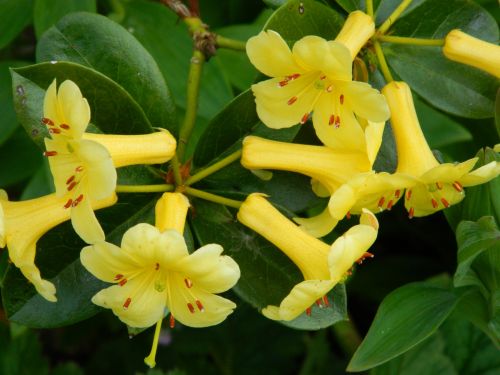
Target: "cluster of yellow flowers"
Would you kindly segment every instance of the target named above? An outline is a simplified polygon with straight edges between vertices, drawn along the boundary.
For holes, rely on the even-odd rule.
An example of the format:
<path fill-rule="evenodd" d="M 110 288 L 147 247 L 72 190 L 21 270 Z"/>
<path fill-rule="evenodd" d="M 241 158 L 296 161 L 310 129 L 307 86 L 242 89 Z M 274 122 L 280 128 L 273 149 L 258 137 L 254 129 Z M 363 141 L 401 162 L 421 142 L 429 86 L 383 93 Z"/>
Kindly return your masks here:
<path fill-rule="evenodd" d="M 377 237 L 378 221 L 373 213 L 391 209 L 402 198 L 410 217 L 428 215 L 457 203 L 464 198 L 464 187 L 484 183 L 500 174 L 500 164 L 494 161 L 473 171 L 477 158 L 458 164 L 439 164 L 428 145 L 419 124 L 408 85 L 403 82 L 390 82 L 379 92 L 366 83 L 352 80 L 352 61 L 376 30 L 372 18 L 358 11 L 350 15 L 335 41 L 328 41 L 316 36 L 307 36 L 296 42 L 292 50 L 278 33 L 269 29 L 248 40 L 247 53 L 252 63 L 263 73 L 272 78 L 252 85 L 258 115 L 264 124 L 275 129 L 306 123 L 310 118 L 322 146 L 285 143 L 251 136 L 244 139 L 241 164 L 250 170 L 275 169 L 300 173 L 310 177 L 312 189 L 318 196 L 330 198 L 327 208 L 317 216 L 290 220 L 273 207 L 262 194 L 251 194 L 242 204 L 237 215 L 239 221 L 264 237 L 284 252 L 301 270 L 305 280 L 295 286 L 278 306 L 268 306 L 261 311 L 266 317 L 276 320 L 292 320 L 305 312 L 310 315 L 312 305 L 325 306 L 330 304 L 327 293 L 346 277 L 353 264 L 373 255 L 367 252 Z M 56 302 L 56 288 L 50 281 L 43 279 L 35 263 L 36 242 L 46 231 L 70 218 L 75 231 L 89 245 L 81 251 L 81 262 L 94 276 L 113 285 L 97 293 L 91 301 L 110 310 L 129 326 L 143 328 L 157 324 L 154 345 L 146 363 L 153 367 L 161 324 L 166 312 L 170 312 L 170 325 L 174 326 L 175 319 L 188 326 L 205 327 L 221 323 L 233 310 L 236 304 L 217 295 L 233 287 L 240 277 L 239 267 L 230 257 L 221 255 L 223 248 L 216 244 L 208 244 L 189 254 L 183 235 L 189 201 L 181 192 L 166 193 L 157 201 L 155 226 L 140 223 L 127 230 L 119 247 L 108 242 L 93 210 L 113 205 L 116 201 L 116 168 L 137 164 L 156 164 L 168 162 L 175 155 L 176 141 L 166 129 L 152 134 L 132 136 L 86 133 L 91 109 L 76 84 L 67 80 L 57 86 L 55 79 L 46 92 L 43 121 L 51 137 L 45 139 L 46 151 L 56 190 L 55 194 L 20 202 L 9 202 L 4 191 L 0 191 L 0 247 L 8 246 L 10 259 L 47 301 Z M 451 31 L 442 52 L 451 59 L 466 62 L 500 77 L 500 65 L 490 61 L 500 61 L 499 48 L 488 44 L 489 52 L 483 58 L 474 52 L 474 61 L 467 57 L 471 50 L 463 43 L 477 43 L 459 31 Z M 395 173 L 375 172 L 373 165 L 381 144 L 385 123 L 390 118 L 397 148 L 398 164 Z M 317 239 L 331 232 L 338 222 L 350 214 L 360 214 L 359 222 L 329 245 Z"/>

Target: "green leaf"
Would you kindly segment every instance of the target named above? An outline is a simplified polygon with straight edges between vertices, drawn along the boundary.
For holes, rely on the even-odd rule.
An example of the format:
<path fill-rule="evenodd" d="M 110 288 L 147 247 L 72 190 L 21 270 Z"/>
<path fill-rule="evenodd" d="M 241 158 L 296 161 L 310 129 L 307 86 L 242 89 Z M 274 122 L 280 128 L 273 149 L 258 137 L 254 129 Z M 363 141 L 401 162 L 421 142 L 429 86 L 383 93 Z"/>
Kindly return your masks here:
<path fill-rule="evenodd" d="M 48 159 L 44 159 L 39 168 L 35 171 L 22 192 L 20 200 L 26 200 L 38 197 L 49 194 L 55 192 L 55 188 L 53 184 L 53 180 L 48 163 Z"/>
<path fill-rule="evenodd" d="M 127 134 L 148 133 L 152 131 L 150 124 L 143 111 L 134 99 L 120 86 L 110 79 L 95 70 L 73 63 L 63 62 L 43 63 L 12 70 L 14 103 L 18 119 L 36 144 L 44 148 L 43 139 L 49 135 L 46 127 L 40 122 L 43 115 L 43 102 L 46 89 L 55 77 L 60 83 L 67 79 L 73 80 L 79 87 L 83 95 L 88 100 L 91 110 L 91 122 L 104 133 L 118 133 Z"/>
<path fill-rule="evenodd" d="M 73 12 L 84 11 L 95 13 L 96 11 L 96 0 L 36 0 L 34 7 L 34 25 L 36 37 L 39 38 L 43 33 L 57 22 L 61 18 L 65 15 Z"/>
<path fill-rule="evenodd" d="M 388 295 L 381 303 L 374 320 L 365 338 L 349 363 L 347 371 L 363 371 L 381 364 L 407 351 L 431 335 L 438 328 L 454 309 L 459 299 L 453 293 L 446 289 L 422 282 L 418 282 L 405 285 L 397 289 Z"/>
<path fill-rule="evenodd" d="M 230 256 L 239 264 L 241 271 L 241 277 L 234 289 L 238 295 L 253 306 L 260 310 L 270 304 L 278 305 L 285 296 L 290 292 L 294 285 L 303 280 L 298 268 L 278 249 L 254 232 L 237 223 L 228 209 L 223 206 L 199 200 L 192 202 L 196 213 L 191 221 L 196 236 L 201 244 L 218 243 L 223 246 L 225 254 Z M 310 318 L 305 313 L 294 320 L 283 324 L 294 328 L 314 330 L 329 326 L 338 321 L 346 319 L 346 302 L 345 289 L 344 285 L 337 285 L 328 295 L 331 300 L 330 307 L 321 309 L 314 305 Z"/>
<path fill-rule="evenodd" d="M 0 0 L 0 49 L 1 49 L 10 43 L 29 23 L 31 21 L 33 9 L 33 0 Z"/>
<path fill-rule="evenodd" d="M 498 135 L 500 136 L 500 87 L 497 91 L 497 93 L 495 103 L 495 123 Z"/>
<path fill-rule="evenodd" d="M 105 287 L 105 283 L 95 278 L 84 269 L 79 260 L 80 251 L 85 245 L 82 241 L 74 232 L 70 222 L 66 222 L 51 230 L 38 241 L 36 258 L 35 262 L 39 267 L 43 276 L 55 284 L 57 291 L 58 302 L 52 303 L 47 301 L 37 294 L 33 287 L 13 265 L 10 266 L 3 281 L 2 297 L 3 305 L 10 321 L 36 328 L 52 328 L 71 324 L 95 315 L 101 309 L 91 302 L 91 297 L 100 290 Z M 114 206 L 97 211 L 97 216 L 106 234 L 106 240 L 119 245 L 124 232 L 131 226 L 139 222 L 152 222 L 154 217 L 154 207 L 157 197 L 149 194 L 128 194 L 119 197 L 119 202 Z"/>
<path fill-rule="evenodd" d="M 500 301 L 499 297 L 500 275 L 500 231 L 494 217 L 486 216 L 476 222 L 468 221 L 461 222 L 457 229 L 458 257 L 458 266 L 454 278 L 454 287 L 471 286 L 478 288 L 482 298 L 477 295 L 471 296 L 475 310 L 468 309 L 468 316 L 477 324 L 500 346 Z M 467 295 L 462 304 L 471 304 Z"/>
<path fill-rule="evenodd" d="M 103 16 L 86 13 L 74 13 L 66 16 L 62 19 L 43 36 L 37 46 L 37 58 L 38 62 L 47 61 L 68 61 L 79 64 L 101 73 L 121 86 L 134 100 L 142 109 L 149 120 L 152 126 L 165 128 L 176 132 L 175 109 L 170 92 L 154 59 L 148 52 L 129 32 L 119 25 Z M 119 122 L 115 121 L 114 127 L 121 133 L 128 133 L 128 121 Z M 99 87 L 95 87 L 93 91 L 98 91 Z M 115 99 L 113 94 L 110 99 Z M 90 81 L 87 86 L 91 86 Z"/>
<path fill-rule="evenodd" d="M 50 375 L 85 375 L 83 369 L 79 367 L 79 366 L 72 362 L 68 362 L 68 363 L 61 364 L 56 367 L 51 371 Z"/>
<path fill-rule="evenodd" d="M 493 116 L 495 95 L 498 87 L 498 80 L 488 74 L 474 68 L 447 60 L 442 53 L 440 47 L 426 47 L 384 43 L 382 47 L 390 65 L 402 80 L 406 81 L 416 92 L 434 106 L 444 111 L 452 114 L 469 118 L 487 118 Z M 482 39 L 496 43 L 499 36 L 498 25 L 488 12 L 472 2 L 461 0 L 452 0 L 445 2 L 438 0 L 428 0 L 413 10 L 406 16 L 399 19 L 391 29 L 393 35 L 421 38 L 444 38 L 449 31 L 456 28 Z"/>

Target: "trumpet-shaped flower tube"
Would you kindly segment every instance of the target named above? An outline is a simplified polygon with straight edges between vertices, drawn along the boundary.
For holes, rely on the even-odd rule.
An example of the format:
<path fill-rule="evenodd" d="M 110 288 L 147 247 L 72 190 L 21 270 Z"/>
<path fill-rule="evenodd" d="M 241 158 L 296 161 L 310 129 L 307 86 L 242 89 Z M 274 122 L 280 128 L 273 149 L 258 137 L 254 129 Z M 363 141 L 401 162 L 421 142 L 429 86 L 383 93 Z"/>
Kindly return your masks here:
<path fill-rule="evenodd" d="M 29 200 L 17 202 L 8 201 L 5 191 L 0 190 L 0 247 L 8 247 L 9 256 L 14 265 L 20 269 L 23 274 L 34 286 L 39 294 L 49 301 L 53 302 L 57 301 L 55 286 L 50 282 L 42 278 L 39 269 L 35 264 L 36 246 L 38 239 L 50 229 L 70 218 L 70 212 L 63 207 L 66 198 L 57 196 L 53 194 Z M 116 195 L 112 194 L 109 198 L 92 202 L 92 209 L 97 209 L 109 206 L 116 202 Z"/>
<path fill-rule="evenodd" d="M 449 59 L 464 64 L 469 65 L 487 72 L 500 79 L 500 46 L 473 37 L 457 29 L 451 31 L 447 34 L 443 48 L 443 54 Z"/>
<path fill-rule="evenodd" d="M 360 224 L 353 227 L 341 236 L 330 246 L 306 233 L 284 216 L 259 194 L 251 194 L 242 205 L 237 216 L 240 222 L 258 233 L 272 243 L 282 251 L 295 263 L 302 273 L 305 280 L 296 285 L 284 299 L 279 306 L 268 306 L 261 311 L 269 319 L 289 321 L 294 319 L 304 312 L 310 314 L 310 306 L 319 300 L 326 304 L 328 300 L 325 296 L 335 285 L 343 280 L 355 262 L 363 258 L 365 254 L 376 238 L 378 230 L 378 222 L 374 215 L 366 209 L 360 217 Z"/>
<path fill-rule="evenodd" d="M 465 196 L 463 187 L 476 185 L 484 183 L 498 176 L 500 172 L 500 163 L 493 161 L 475 170 L 472 170 L 478 159 L 474 158 L 458 164 L 448 163 L 440 164 L 435 158 L 426 141 L 420 126 L 415 110 L 410 89 L 405 82 L 391 82 L 385 86 L 382 92 L 386 97 L 392 110 L 391 121 L 396 142 L 398 158 L 398 164 L 396 173 L 412 176 L 415 180 L 413 187 L 409 187 L 406 192 L 405 203 L 410 217 L 428 215 L 457 203 L 461 201 Z"/>
<path fill-rule="evenodd" d="M 74 82 L 67 80 L 58 87 L 55 79 L 47 90 L 44 101 L 44 117 L 42 121 L 48 128 L 51 138 L 45 138 L 46 150 L 44 154 L 49 157 L 49 164 L 53 176 L 57 195 L 65 198 L 63 206 L 71 212 L 71 218 L 74 229 L 86 243 L 92 243 L 104 240 L 104 234 L 91 208 L 91 202 L 112 196 L 115 190 L 117 176 L 115 168 L 127 165 L 151 163 L 161 163 L 169 160 L 175 152 L 175 139 L 166 131 L 145 135 L 130 136 L 120 135 L 90 134 L 84 133 L 90 120 L 90 109 L 87 101 L 82 95 L 78 87 Z"/>
<path fill-rule="evenodd" d="M 375 33 L 375 26 L 373 18 L 361 11 L 355 11 L 350 13 L 343 26 L 343 27 L 335 39 L 335 41 L 340 42 L 348 48 L 351 54 L 351 58 L 354 59 L 361 49 L 366 43 Z"/>
<path fill-rule="evenodd" d="M 97 293 L 92 299 L 95 304 L 110 309 L 122 321 L 132 327 L 148 327 L 163 319 L 166 307 L 170 312 L 170 323 L 173 328 L 174 319 L 190 327 L 204 327 L 220 324 L 235 308 L 235 303 L 216 295 L 229 289 L 235 285 L 240 275 L 239 267 L 231 257 L 221 255 L 223 248 L 216 244 L 205 245 L 189 255 L 183 235 L 184 225 L 189 204 L 186 197 L 179 193 L 165 193 L 158 202 L 156 208 L 156 227 L 145 223 L 138 224 L 131 228 L 124 234 L 120 247 L 106 242 L 102 242 L 84 248 L 81 253 L 82 264 L 96 277 L 113 285 Z M 150 366 L 154 367 L 154 355 L 146 361 Z"/>
<path fill-rule="evenodd" d="M 317 136 L 326 145 L 341 150 L 359 151 L 366 150 L 364 132 L 368 122 L 383 122 L 389 118 L 389 111 L 384 97 L 367 83 L 352 81 L 352 53 L 367 41 L 360 40 L 359 35 L 369 38 L 370 33 L 363 32 L 356 37 L 354 32 L 359 29 L 353 26 L 355 20 L 350 18 L 346 23 L 346 29 L 339 34 L 340 41 L 327 41 L 317 36 L 307 36 L 296 42 L 291 50 L 279 34 L 271 30 L 264 31 L 248 40 L 246 48 L 250 61 L 261 72 L 273 78 L 253 85 L 252 89 L 254 94 L 259 117 L 266 126 L 277 129 L 290 127 L 298 123 L 304 124 L 313 112 L 312 119 Z M 348 47 L 342 43 L 352 42 L 352 46 Z"/>

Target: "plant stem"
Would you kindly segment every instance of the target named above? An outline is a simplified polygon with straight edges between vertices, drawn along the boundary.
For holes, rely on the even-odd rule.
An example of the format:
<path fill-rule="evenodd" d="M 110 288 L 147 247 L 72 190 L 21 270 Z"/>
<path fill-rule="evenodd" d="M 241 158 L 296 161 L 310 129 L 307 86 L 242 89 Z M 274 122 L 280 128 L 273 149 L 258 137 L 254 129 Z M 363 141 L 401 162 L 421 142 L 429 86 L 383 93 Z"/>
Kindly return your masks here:
<path fill-rule="evenodd" d="M 204 63 L 206 59 L 204 55 L 201 51 L 195 49 L 191 59 L 187 85 L 187 93 L 186 112 L 183 123 L 182 123 L 179 134 L 179 140 L 177 150 L 178 159 L 182 161 L 186 147 L 195 124 L 197 112 L 198 104 L 199 91 L 202 69 Z"/>
<path fill-rule="evenodd" d="M 115 189 L 117 193 L 145 193 L 166 192 L 173 191 L 175 186 L 168 184 L 157 184 L 155 185 L 117 185 Z"/>
<path fill-rule="evenodd" d="M 345 321 L 341 321 L 337 323 L 332 326 L 333 333 L 337 340 L 342 350 L 346 355 L 347 357 L 351 358 L 361 343 L 362 340 L 358 332 L 351 319 Z"/>
<path fill-rule="evenodd" d="M 180 165 L 179 160 L 177 154 L 175 154 L 170 163 L 172 168 L 174 179 L 176 185 L 179 186 L 183 184 L 182 177 L 180 170 Z"/>
<path fill-rule="evenodd" d="M 374 43 L 375 52 L 379 62 L 380 68 L 382 72 L 387 83 L 388 83 L 394 80 L 391 74 L 384 55 L 380 44 L 376 39 Z"/>
<path fill-rule="evenodd" d="M 240 158 L 243 151 L 240 149 L 215 163 L 203 169 L 187 179 L 185 183 L 188 186 L 193 184 L 216 172 L 230 164 L 234 162 Z"/>
<path fill-rule="evenodd" d="M 392 24 L 394 24 L 399 17 L 410 4 L 411 4 L 412 0 L 403 0 L 400 4 L 384 22 L 380 27 L 378 30 L 378 34 L 383 34 L 389 29 Z"/>
<path fill-rule="evenodd" d="M 413 45 L 428 46 L 444 46 L 444 39 L 424 39 L 407 37 L 393 36 L 388 36 L 382 35 L 376 38 L 381 42 L 385 42 L 403 44 Z"/>
<path fill-rule="evenodd" d="M 246 50 L 246 42 L 241 41 L 224 37 L 220 35 L 216 35 L 216 43 L 217 47 L 231 49 L 245 52 Z"/>
<path fill-rule="evenodd" d="M 223 197 L 210 193 L 200 190 L 189 187 L 185 187 L 184 190 L 185 193 L 194 197 L 195 197 L 221 204 L 231 207 L 240 209 L 242 202 Z"/>
<path fill-rule="evenodd" d="M 374 16 L 373 0 L 366 0 L 366 11 L 369 16 L 373 18 Z"/>

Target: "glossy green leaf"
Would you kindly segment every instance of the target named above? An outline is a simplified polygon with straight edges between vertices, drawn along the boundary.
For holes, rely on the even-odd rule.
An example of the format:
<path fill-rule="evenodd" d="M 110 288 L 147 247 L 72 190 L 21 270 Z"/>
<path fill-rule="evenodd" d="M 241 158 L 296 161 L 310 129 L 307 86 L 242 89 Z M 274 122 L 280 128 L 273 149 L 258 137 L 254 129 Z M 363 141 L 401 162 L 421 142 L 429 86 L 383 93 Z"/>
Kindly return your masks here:
<path fill-rule="evenodd" d="M 497 93 L 495 103 L 495 123 L 498 135 L 499 135 L 500 138 L 500 87 L 497 91 Z"/>
<path fill-rule="evenodd" d="M 65 15 L 73 12 L 84 11 L 95 13 L 96 11 L 96 0 L 35 0 L 34 11 L 34 27 L 37 38 L 40 38 L 41 35 L 58 21 Z"/>
<path fill-rule="evenodd" d="M 390 293 L 381 303 L 374 320 L 364 340 L 352 358 L 347 371 L 363 371 L 379 365 L 409 350 L 431 335 L 438 328 L 454 309 L 459 299 L 453 293 L 446 289 L 422 282 L 418 282 L 405 285 Z"/>
<path fill-rule="evenodd" d="M 241 271 L 241 277 L 234 289 L 238 295 L 253 306 L 260 310 L 270 304 L 278 305 L 294 286 L 303 279 L 297 267 L 278 249 L 254 232 L 249 230 L 235 221 L 233 214 L 225 207 L 204 201 L 196 200 L 193 204 L 195 214 L 191 221 L 196 236 L 201 244 L 218 243 L 224 247 L 224 253 L 230 256 L 239 264 Z M 343 285 L 338 285 L 328 295 L 331 302 L 330 307 L 321 309 L 314 305 L 310 318 L 304 313 L 293 321 L 284 323 L 288 326 L 300 329 L 315 330 L 329 326 L 338 321 L 346 319 L 346 302 L 345 289 Z"/>
<path fill-rule="evenodd" d="M 48 160 L 45 158 L 38 169 L 33 173 L 30 179 L 24 188 L 21 195 L 20 200 L 26 200 L 38 197 L 49 194 L 55 192 L 55 188 L 53 184 L 53 180 L 48 163 Z"/>
<path fill-rule="evenodd" d="M 100 308 L 92 304 L 91 297 L 107 284 L 95 278 L 84 269 L 79 260 L 80 251 L 85 245 L 79 237 L 74 233 L 70 222 L 65 222 L 47 233 L 37 242 L 37 253 L 35 262 L 39 267 L 43 276 L 55 284 L 57 291 L 58 302 L 52 303 L 47 301 L 37 294 L 33 287 L 13 265 L 10 266 L 3 281 L 2 298 L 4 309 L 10 321 L 31 327 L 42 328 L 58 327 L 71 324 L 90 317 L 100 311 Z M 123 233 L 131 226 L 139 222 L 152 222 L 154 217 L 154 207 L 157 197 L 149 194 L 140 195 L 128 194 L 120 197 L 117 205 L 97 211 L 97 216 L 106 234 L 107 241 L 119 244 Z"/>
<path fill-rule="evenodd" d="M 67 79 L 73 80 L 79 87 L 83 95 L 88 100 L 91 110 L 91 122 L 104 133 L 110 133 L 135 134 L 148 133 L 152 131 L 150 124 L 144 112 L 134 99 L 120 86 L 110 79 L 96 71 L 78 64 L 65 62 L 43 63 L 12 70 L 14 103 L 18 119 L 31 137 L 40 147 L 44 148 L 43 140 L 48 134 L 47 128 L 40 122 L 43 115 L 43 101 L 46 89 L 55 77 L 60 83 Z"/>
<path fill-rule="evenodd" d="M 0 0 L 0 49 L 7 45 L 28 25 L 32 18 L 33 8 L 33 0 Z"/>
<path fill-rule="evenodd" d="M 19 61 L 6 61 L 4 62 L 0 62 L 0 113 L 2 113 L 2 118 L 0 122 L 0 145 L 2 145 L 13 133 L 18 126 L 18 122 L 16 118 L 12 96 L 12 86 L 9 68 L 21 66 L 26 64 Z"/>
<path fill-rule="evenodd" d="M 124 28 L 103 16 L 87 13 L 74 13 L 66 16 L 62 19 L 43 36 L 37 46 L 37 58 L 38 62 L 47 61 L 68 61 L 76 63 L 101 73 L 121 86 L 134 100 L 142 109 L 149 120 L 152 126 L 166 128 L 172 131 L 176 131 L 175 108 L 171 94 L 155 61 L 145 48 Z M 114 126 L 121 133 L 130 133 L 128 121 L 115 122 Z M 98 91 L 98 87 L 93 90 Z"/>
<path fill-rule="evenodd" d="M 446 59 L 442 53 L 440 47 L 426 47 L 384 43 L 383 48 L 390 65 L 402 80 L 406 81 L 416 92 L 434 106 L 444 111 L 452 114 L 469 118 L 485 118 L 492 117 L 494 112 L 494 101 L 498 85 L 498 81 L 492 76 L 479 70 Z M 399 19 L 391 29 L 393 35 L 423 38 L 444 38 L 449 31 L 456 28 L 482 39 L 496 43 L 499 36 L 498 25 L 488 12 L 472 2 L 461 0 L 452 0 L 445 2 L 438 0 L 428 0 L 416 8 L 406 16 Z"/>

